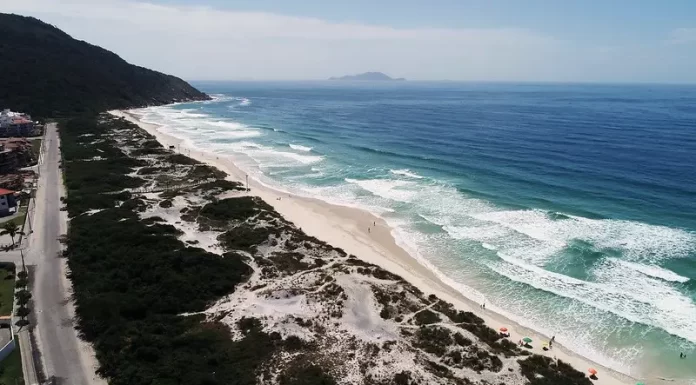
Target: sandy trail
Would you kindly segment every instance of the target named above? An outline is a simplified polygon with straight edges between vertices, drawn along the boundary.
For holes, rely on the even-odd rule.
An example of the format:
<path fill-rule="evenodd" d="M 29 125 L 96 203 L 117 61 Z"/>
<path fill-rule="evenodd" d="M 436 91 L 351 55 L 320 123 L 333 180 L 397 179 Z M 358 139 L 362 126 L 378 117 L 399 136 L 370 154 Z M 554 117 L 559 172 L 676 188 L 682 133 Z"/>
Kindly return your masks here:
<path fill-rule="evenodd" d="M 496 330 L 503 326 L 507 327 L 511 335 L 510 340 L 516 342 L 525 336 L 534 340 L 531 351 L 538 354 L 556 358 L 568 363 L 580 371 L 587 372 L 588 368 L 596 368 L 599 373 L 594 383 L 600 385 L 636 384 L 637 380 L 617 372 L 613 371 L 564 348 L 561 341 L 554 342 L 552 350 L 546 351 L 542 350 L 542 343 L 549 340 L 551 336 L 545 336 L 522 326 L 491 310 L 481 310 L 479 304 L 472 301 L 453 288 L 442 282 L 436 274 L 421 264 L 405 250 L 397 244 L 390 227 L 382 218 L 362 209 L 331 204 L 321 200 L 291 194 L 273 189 L 249 177 L 250 194 L 260 197 L 288 220 L 292 222 L 306 233 L 343 250 L 367 262 L 372 263 L 400 276 L 427 294 L 434 294 L 440 298 L 451 303 L 458 309 L 475 313 L 484 320 L 488 326 Z M 160 126 L 140 121 L 137 115 L 127 111 L 109 111 L 112 115 L 124 118 L 138 125 L 156 138 L 165 147 L 172 146 L 179 151 L 197 160 L 221 169 L 229 174 L 228 179 L 244 183 L 247 174 L 236 166 L 230 157 L 209 153 L 188 147 L 186 141 L 159 131 Z"/>

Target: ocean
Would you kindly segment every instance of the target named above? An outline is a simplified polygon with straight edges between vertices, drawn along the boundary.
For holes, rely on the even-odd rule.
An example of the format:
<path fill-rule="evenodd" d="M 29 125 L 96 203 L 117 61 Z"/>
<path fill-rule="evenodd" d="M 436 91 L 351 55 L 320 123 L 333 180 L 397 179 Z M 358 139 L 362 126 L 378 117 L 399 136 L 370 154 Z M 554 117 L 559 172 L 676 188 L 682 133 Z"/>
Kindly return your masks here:
<path fill-rule="evenodd" d="M 317 81 L 313 82 L 211 82 L 194 84 L 213 96 L 214 100 L 138 110 L 145 121 L 165 125 L 164 130 L 198 148 L 232 157 L 251 177 L 278 188 L 340 204 L 362 207 L 382 216 L 391 226 L 398 243 L 457 290 L 522 324 L 556 338 L 559 343 L 606 366 L 631 375 L 696 379 L 696 222 L 696 86 L 475 83 L 425 82 L 365 83 Z M 686 352 L 687 360 L 679 360 L 679 352 Z"/>

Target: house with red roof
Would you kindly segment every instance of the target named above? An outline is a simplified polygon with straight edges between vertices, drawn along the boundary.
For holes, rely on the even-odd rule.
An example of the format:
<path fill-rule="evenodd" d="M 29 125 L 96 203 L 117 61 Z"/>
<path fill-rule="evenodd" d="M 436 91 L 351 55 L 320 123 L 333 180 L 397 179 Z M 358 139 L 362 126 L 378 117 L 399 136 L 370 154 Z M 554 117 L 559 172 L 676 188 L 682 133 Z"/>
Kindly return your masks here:
<path fill-rule="evenodd" d="M 17 112 L 13 112 L 8 109 L 0 110 L 0 137 L 27 136 L 35 134 L 35 124 L 29 115 Z"/>

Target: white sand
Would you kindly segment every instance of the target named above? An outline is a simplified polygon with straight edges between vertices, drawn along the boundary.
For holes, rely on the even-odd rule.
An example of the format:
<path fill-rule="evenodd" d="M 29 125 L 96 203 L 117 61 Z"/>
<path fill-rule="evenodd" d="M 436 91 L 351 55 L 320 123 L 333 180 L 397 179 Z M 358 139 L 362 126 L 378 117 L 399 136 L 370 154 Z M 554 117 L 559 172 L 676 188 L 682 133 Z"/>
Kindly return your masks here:
<path fill-rule="evenodd" d="M 445 284 L 431 271 L 422 265 L 397 244 L 392 234 L 392 230 L 385 221 L 369 212 L 360 209 L 335 205 L 320 200 L 298 196 L 275 190 L 249 178 L 249 186 L 252 194 L 260 197 L 288 220 L 292 222 L 306 233 L 343 250 L 367 262 L 372 263 L 400 276 L 427 294 L 434 294 L 440 298 L 451 303 L 458 309 L 472 312 L 484 319 L 488 326 L 496 330 L 503 326 L 509 329 L 512 342 L 528 336 L 534 340 L 533 353 L 557 358 L 572 365 L 578 370 L 586 372 L 588 368 L 595 368 L 599 371 L 598 378 L 594 383 L 602 385 L 635 384 L 635 379 L 613 371 L 565 349 L 560 342 L 555 342 L 553 350 L 547 351 L 542 350 L 541 343 L 549 338 L 519 325 L 501 315 L 488 310 L 481 310 L 478 304 L 470 300 L 453 288 Z M 183 140 L 159 131 L 157 125 L 141 122 L 134 114 L 124 111 L 109 111 L 112 115 L 125 118 L 138 125 L 156 138 L 164 147 L 173 146 L 193 158 L 218 168 L 228 173 L 230 180 L 244 182 L 247 174 L 238 168 L 229 157 L 204 152 L 194 148 L 188 148 Z M 366 232 L 367 226 L 372 227 L 371 233 Z M 375 221 L 377 226 L 370 226 Z"/>

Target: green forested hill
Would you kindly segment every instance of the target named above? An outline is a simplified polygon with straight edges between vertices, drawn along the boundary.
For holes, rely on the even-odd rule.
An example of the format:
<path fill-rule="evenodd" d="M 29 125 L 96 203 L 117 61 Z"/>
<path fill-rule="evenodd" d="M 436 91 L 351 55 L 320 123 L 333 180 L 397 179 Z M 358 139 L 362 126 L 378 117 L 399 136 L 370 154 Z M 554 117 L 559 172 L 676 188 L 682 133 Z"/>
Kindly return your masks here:
<path fill-rule="evenodd" d="M 26 112 L 40 117 L 63 116 L 121 108 L 169 103 L 184 100 L 201 100 L 209 97 L 179 78 L 130 64 L 111 52 L 83 41 L 76 40 L 60 30 L 35 18 L 0 13 L 0 107 Z"/>

